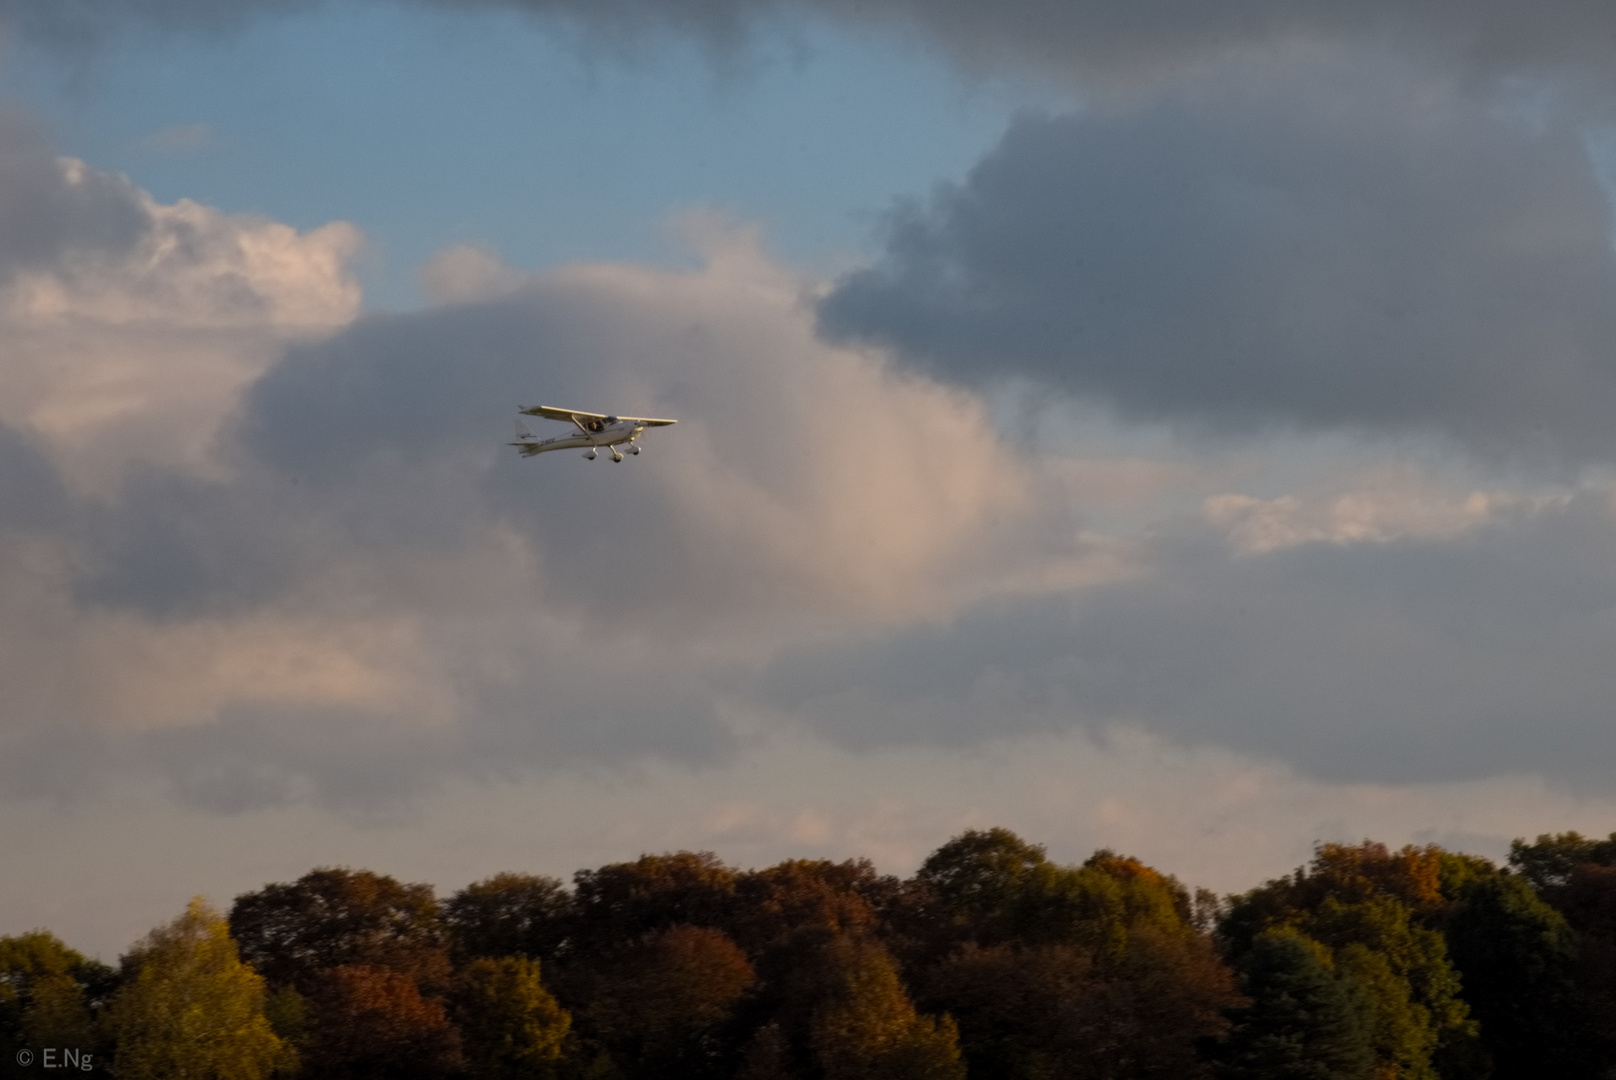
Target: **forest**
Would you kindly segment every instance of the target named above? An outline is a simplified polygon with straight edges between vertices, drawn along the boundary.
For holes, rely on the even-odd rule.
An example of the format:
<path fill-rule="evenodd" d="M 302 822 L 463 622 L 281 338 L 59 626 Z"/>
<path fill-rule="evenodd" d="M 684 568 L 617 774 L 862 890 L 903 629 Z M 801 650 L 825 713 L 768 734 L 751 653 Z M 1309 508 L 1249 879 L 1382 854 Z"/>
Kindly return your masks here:
<path fill-rule="evenodd" d="M 0 1075 L 38 1077 L 55 1067 L 137 1080 L 448 1080 L 965 1080 L 1516 1080 L 1616 1078 L 1616 842 L 1567 833 L 1514 842 L 1506 865 L 1436 847 L 1319 844 L 1310 863 L 1242 894 L 1220 897 L 1108 850 L 1069 866 L 1005 829 L 969 830 L 938 848 L 909 879 L 880 875 L 868 861 L 788 861 L 762 869 L 734 869 L 710 853 L 673 852 L 576 872 L 570 886 L 551 877 L 505 872 L 440 899 L 431 888 L 363 870 L 324 868 L 238 896 L 226 913 L 199 898 L 109 966 L 82 956 L 44 929 L 0 939 Z"/>

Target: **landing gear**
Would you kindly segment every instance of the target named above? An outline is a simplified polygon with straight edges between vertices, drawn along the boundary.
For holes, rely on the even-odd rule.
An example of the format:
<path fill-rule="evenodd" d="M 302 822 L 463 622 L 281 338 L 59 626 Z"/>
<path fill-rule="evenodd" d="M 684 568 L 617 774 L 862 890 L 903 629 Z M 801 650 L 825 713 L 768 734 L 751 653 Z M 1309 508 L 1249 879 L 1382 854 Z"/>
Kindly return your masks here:
<path fill-rule="evenodd" d="M 593 460 L 597 458 L 597 452 L 595 449 L 591 448 L 583 455 L 586 459 Z"/>
<path fill-rule="evenodd" d="M 624 459 L 623 455 L 613 447 L 612 450 L 612 461 L 621 463 Z"/>
<path fill-rule="evenodd" d="M 641 453 L 641 448 L 636 444 L 632 445 L 629 452 L 637 456 Z"/>

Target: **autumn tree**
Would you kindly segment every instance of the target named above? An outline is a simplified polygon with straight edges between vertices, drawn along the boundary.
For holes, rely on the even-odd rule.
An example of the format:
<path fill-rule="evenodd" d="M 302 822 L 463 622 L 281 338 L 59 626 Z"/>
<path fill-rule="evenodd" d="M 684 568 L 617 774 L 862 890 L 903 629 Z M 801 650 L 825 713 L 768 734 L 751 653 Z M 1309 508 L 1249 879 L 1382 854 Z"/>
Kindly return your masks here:
<path fill-rule="evenodd" d="M 788 1036 L 780 1023 L 772 1021 L 757 1028 L 744 1048 L 736 1080 L 796 1080 L 798 1073 L 793 1066 L 793 1055 Z"/>
<path fill-rule="evenodd" d="M 610 864 L 594 870 L 581 870 L 574 875 L 574 944 L 579 951 L 608 950 L 650 932 L 679 924 L 723 928 L 734 916 L 736 873 L 710 852 L 678 852 L 658 855 L 645 855 L 633 862 Z"/>
<path fill-rule="evenodd" d="M 772 866 L 739 874 L 735 881 L 734 913 L 729 922 L 730 934 L 753 957 L 802 935 L 874 934 L 885 910 L 894 903 L 901 888 L 896 878 L 879 875 L 868 859 L 837 862 L 826 860 L 788 860 Z"/>
<path fill-rule="evenodd" d="M 911 960 L 923 1006 L 943 1010 L 958 1019 L 961 1044 L 973 1076 L 992 1078 L 1075 1077 L 1194 1077 L 1206 1073 L 1198 1047 L 1226 1030 L 1223 1010 L 1236 1001 L 1230 974 L 1206 937 L 1192 923 L 1191 898 L 1179 883 L 1134 859 L 1101 850 L 1079 867 L 1055 865 L 1038 849 L 1003 829 L 966 833 L 938 850 L 916 875 L 923 898 L 920 937 L 932 943 Z"/>
<path fill-rule="evenodd" d="M 523 957 L 548 961 L 556 956 L 566 938 L 573 913 L 572 898 L 560 881 L 549 877 L 525 874 L 503 873 L 471 885 L 450 897 L 444 904 L 444 919 L 454 955 L 462 961 L 479 957 Z"/>
<path fill-rule="evenodd" d="M 305 1074 L 325 1080 L 438 1080 L 455 1075 L 461 1067 L 461 1039 L 442 1001 L 422 994 L 415 979 L 405 972 L 389 968 L 360 965 L 342 965 L 323 971 L 311 987 L 308 1034 L 305 1051 Z"/>
<path fill-rule="evenodd" d="M 115 1074 L 126 1080 L 254 1080 L 267 1076 L 277 1064 L 287 1064 L 287 1046 L 273 1032 L 264 1014 L 265 981 L 241 961 L 225 920 L 199 898 L 192 901 L 186 912 L 168 925 L 154 930 L 123 959 L 126 980 L 110 1006 L 110 1025 L 116 1039 Z"/>
<path fill-rule="evenodd" d="M 553 1075 L 571 1025 L 571 1017 L 541 983 L 539 962 L 521 956 L 482 957 L 469 963 L 460 973 L 454 1002 L 469 1075 L 473 1080 L 536 1080 Z"/>
<path fill-rule="evenodd" d="M 934 1018 L 918 1014 L 905 991 L 892 958 L 877 942 L 844 936 L 835 940 L 823 955 L 825 995 L 811 1019 L 810 1038 L 814 1056 L 824 1080 L 964 1080 L 956 1026 L 949 1017 Z"/>
<path fill-rule="evenodd" d="M 583 1024 L 590 1039 L 608 1055 L 625 1077 L 693 1078 L 732 1075 L 735 1066 L 723 1033 L 741 996 L 752 986 L 755 975 L 745 955 L 724 932 L 708 927 L 677 925 L 650 933 L 596 961 L 583 985 Z"/>
<path fill-rule="evenodd" d="M 230 932 L 240 946 L 242 957 L 276 986 L 290 985 L 306 995 L 325 972 L 343 965 L 384 968 L 408 975 L 430 991 L 446 988 L 449 974 L 445 929 L 430 885 L 403 884 L 390 877 L 366 871 L 322 867 L 292 883 L 271 884 L 237 898 L 230 913 Z"/>

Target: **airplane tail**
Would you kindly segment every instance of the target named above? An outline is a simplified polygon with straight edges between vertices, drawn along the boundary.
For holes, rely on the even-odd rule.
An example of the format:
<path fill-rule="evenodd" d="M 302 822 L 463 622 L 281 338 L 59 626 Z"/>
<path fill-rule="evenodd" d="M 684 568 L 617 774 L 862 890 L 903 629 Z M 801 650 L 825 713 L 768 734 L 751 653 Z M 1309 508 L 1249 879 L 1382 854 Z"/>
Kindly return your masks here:
<path fill-rule="evenodd" d="M 529 430 L 522 420 L 518 418 L 514 422 L 516 437 L 519 439 L 530 439 L 534 437 L 533 433 Z"/>

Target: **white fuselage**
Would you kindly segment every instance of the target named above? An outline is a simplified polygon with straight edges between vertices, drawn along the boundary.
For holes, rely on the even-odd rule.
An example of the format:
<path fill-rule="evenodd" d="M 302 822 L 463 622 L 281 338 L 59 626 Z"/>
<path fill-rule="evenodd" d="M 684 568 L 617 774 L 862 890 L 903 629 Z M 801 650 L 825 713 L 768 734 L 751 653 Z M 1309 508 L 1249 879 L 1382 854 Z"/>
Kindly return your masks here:
<path fill-rule="evenodd" d="M 553 450 L 592 447 L 605 447 L 633 443 L 645 429 L 644 425 L 629 421 L 619 421 L 608 423 L 602 421 L 589 425 L 579 424 L 574 432 L 545 439 L 530 435 L 521 436 L 517 444 L 526 456 Z"/>

